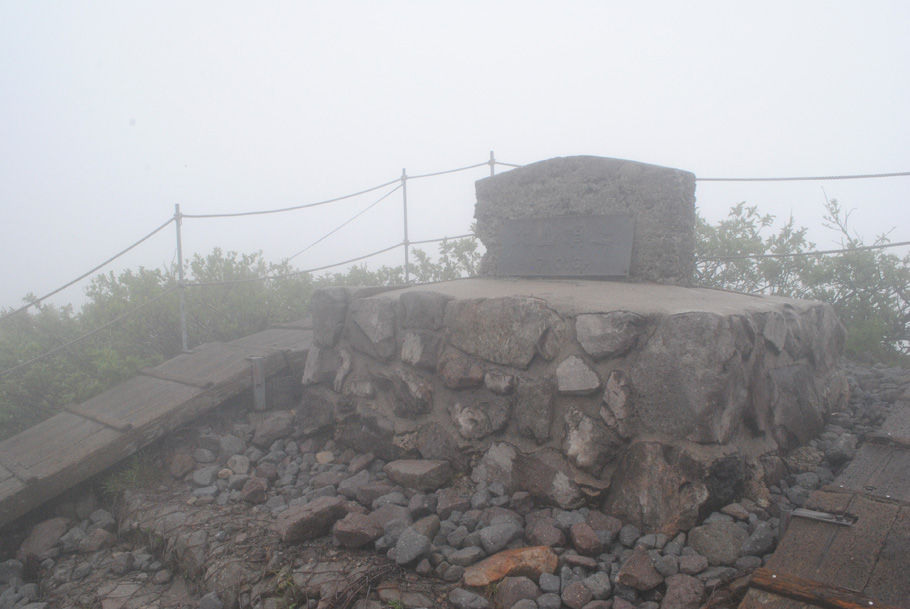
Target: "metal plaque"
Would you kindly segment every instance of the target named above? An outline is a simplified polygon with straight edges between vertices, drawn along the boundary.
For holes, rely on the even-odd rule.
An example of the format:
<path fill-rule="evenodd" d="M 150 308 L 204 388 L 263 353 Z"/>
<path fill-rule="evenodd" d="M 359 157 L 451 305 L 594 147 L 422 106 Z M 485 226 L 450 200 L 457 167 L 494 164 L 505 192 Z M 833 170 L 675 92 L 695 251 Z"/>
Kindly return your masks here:
<path fill-rule="evenodd" d="M 604 215 L 571 215 L 537 218 L 507 219 L 503 220 L 498 233 L 499 248 L 496 274 L 509 276 L 608 277 L 627 276 L 629 272 L 634 226 L 631 216 L 617 214 Z"/>

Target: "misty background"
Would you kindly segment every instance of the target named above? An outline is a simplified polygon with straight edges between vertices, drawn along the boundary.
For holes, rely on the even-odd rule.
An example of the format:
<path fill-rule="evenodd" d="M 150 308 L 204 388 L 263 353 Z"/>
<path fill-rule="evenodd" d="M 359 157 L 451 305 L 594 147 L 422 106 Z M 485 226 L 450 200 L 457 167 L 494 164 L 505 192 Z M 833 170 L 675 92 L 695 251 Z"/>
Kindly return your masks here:
<path fill-rule="evenodd" d="M 588 154 L 624 158 L 685 169 L 701 177 L 828 175 L 910 171 L 910 5 L 904 2 L 768 2 L 758 5 L 724 2 L 417 2 L 249 3 L 229 2 L 32 3 L 0 0 L 0 258 L 3 262 L 0 308 L 17 306 L 28 291 L 40 295 L 76 277 L 166 221 L 178 203 L 186 214 L 222 213 L 286 207 L 344 195 L 408 174 L 438 171 L 486 161 L 493 149 L 498 160 L 522 164 L 557 156 Z M 767 183 L 698 183 L 696 195 L 700 213 L 713 222 L 742 200 L 784 221 L 791 213 L 820 248 L 837 247 L 836 235 L 821 228 L 825 193 L 854 211 L 850 224 L 868 241 L 890 229 L 892 241 L 909 241 L 907 201 L 910 177 L 871 180 Z M 328 206 L 268 216 L 184 221 L 184 256 L 220 248 L 245 252 L 260 250 L 275 263 L 295 253 L 379 197 L 383 190 Z M 473 214 L 475 180 L 490 174 L 485 168 L 408 183 L 410 239 L 420 240 L 468 232 Z M 337 234 L 292 261 L 299 269 L 321 266 L 391 245 L 402 240 L 401 195 L 397 192 Z M 176 261 L 174 230 L 171 226 L 110 267 L 162 266 Z M 400 249 L 367 261 L 370 266 L 402 263 Z M 84 283 L 51 301 L 80 303 Z"/>

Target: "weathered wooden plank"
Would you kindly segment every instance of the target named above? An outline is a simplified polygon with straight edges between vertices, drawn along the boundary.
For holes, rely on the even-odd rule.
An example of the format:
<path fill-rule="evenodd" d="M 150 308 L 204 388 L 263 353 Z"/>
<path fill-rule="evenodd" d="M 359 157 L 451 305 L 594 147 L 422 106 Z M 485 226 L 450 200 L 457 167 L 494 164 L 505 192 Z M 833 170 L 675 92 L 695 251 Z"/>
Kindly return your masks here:
<path fill-rule="evenodd" d="M 312 339 L 312 330 L 305 329 L 273 328 L 262 332 L 231 341 L 231 345 L 257 350 L 300 351 L 308 349 Z"/>
<path fill-rule="evenodd" d="M 910 607 L 910 507 L 902 506 L 881 549 L 872 575 L 863 591 L 868 596 L 886 602 Z"/>
<path fill-rule="evenodd" d="M 252 372 L 248 356 L 262 356 L 266 375 L 272 375 L 288 367 L 288 354 L 296 361 L 305 358 L 312 336 L 311 330 L 275 329 L 229 343 L 213 343 L 176 357 L 81 404 L 67 407 L 65 411 L 11 438 L 0 442 L 0 525 L 5 524 L 76 484 L 104 470 L 168 432 L 193 419 L 252 385 Z"/>
<path fill-rule="evenodd" d="M 30 479 L 40 479 L 52 474 L 73 462 L 92 454 L 98 447 L 119 436 L 119 432 L 71 413 L 63 412 L 0 443 L 0 462 L 13 471 L 20 470 Z"/>
<path fill-rule="evenodd" d="M 841 526 L 808 519 L 792 518 L 785 534 L 777 549 L 766 565 L 776 570 L 811 579 L 817 578 L 821 559 L 835 539 Z M 852 498 L 850 494 L 816 491 L 810 495 L 805 507 L 815 510 L 836 513 L 845 511 Z"/>
<path fill-rule="evenodd" d="M 897 401 L 893 405 L 889 414 L 881 426 L 881 432 L 892 437 L 900 439 L 904 442 L 910 442 L 910 401 Z"/>
<path fill-rule="evenodd" d="M 234 377 L 249 370 L 249 364 L 246 354 L 225 343 L 208 343 L 197 348 L 190 352 L 179 355 L 151 369 L 154 372 L 164 377 L 172 376 L 187 381 L 201 387 L 214 385 Z"/>
<path fill-rule="evenodd" d="M 871 443 L 866 442 L 862 445 L 853 460 L 834 482 L 835 486 L 859 492 L 876 493 L 877 477 L 882 468 L 886 466 L 893 453 L 893 447 L 887 444 Z"/>
<path fill-rule="evenodd" d="M 832 609 L 867 609 L 871 607 L 877 607 L 881 609 L 898 609 L 897 607 L 842 587 L 822 582 L 797 577 L 787 573 L 779 572 L 765 568 L 759 568 L 752 575 L 751 585 L 755 588 L 820 607 Z"/>
<path fill-rule="evenodd" d="M 184 404 L 201 395 L 204 390 L 179 383 L 143 376 L 137 376 L 122 383 L 99 395 L 71 408 L 71 412 L 84 415 L 118 429 L 141 428 L 161 417 L 167 416 Z"/>
<path fill-rule="evenodd" d="M 126 436 L 110 428 L 70 413 L 64 412 L 0 443 L 0 461 L 8 470 L 12 464 L 28 476 L 29 481 L 11 495 L 0 501 L 0 523 L 8 522 L 73 485 L 103 470 L 134 451 L 136 447 L 129 447 Z"/>
<path fill-rule="evenodd" d="M 898 505 L 875 500 L 864 495 L 855 495 L 846 510 L 857 517 L 857 521 L 851 527 L 838 526 L 839 530 L 832 543 L 820 557 L 817 577 L 811 578 L 823 583 L 857 591 L 863 590 L 875 567 L 877 558 L 894 521 L 900 509 Z"/>
<path fill-rule="evenodd" d="M 853 461 L 837 479 L 835 485 L 861 492 L 904 501 L 910 501 L 910 451 L 897 445 L 867 442 L 861 447 Z"/>

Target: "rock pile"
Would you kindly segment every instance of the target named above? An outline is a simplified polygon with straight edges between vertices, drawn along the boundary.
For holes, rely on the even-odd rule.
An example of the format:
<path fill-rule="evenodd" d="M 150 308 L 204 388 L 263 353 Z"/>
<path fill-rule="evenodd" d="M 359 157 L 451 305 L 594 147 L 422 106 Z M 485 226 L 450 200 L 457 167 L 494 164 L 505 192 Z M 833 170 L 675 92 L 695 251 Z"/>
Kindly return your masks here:
<path fill-rule="evenodd" d="M 246 420 L 196 428 L 183 445 L 167 448 L 162 457 L 170 481 L 152 489 L 127 492 L 116 515 L 91 500 L 71 501 L 69 516 L 49 519 L 33 529 L 15 557 L 0 563 L 0 608 L 76 607 L 78 602 L 115 607 L 280 607 L 294 596 L 310 606 L 327 608 L 352 591 L 351 582 L 369 582 L 373 596 L 359 600 L 360 609 L 380 609 L 393 600 L 410 609 L 450 605 L 457 608 L 572 609 L 699 607 L 711 590 L 739 579 L 764 562 L 780 535 L 781 515 L 801 503 L 810 490 L 831 480 L 849 461 L 858 442 L 882 423 L 890 405 L 910 384 L 910 373 L 897 369 L 847 366 L 853 396 L 842 412 L 832 413 L 822 435 L 767 466 L 780 468 L 781 476 L 763 505 L 740 496 L 683 532 L 672 535 L 646 531 L 593 505 L 567 509 L 540 503 L 530 493 L 458 475 L 446 461 L 388 459 L 346 448 L 327 436 L 303 436 L 297 418 L 285 412 L 249 413 Z M 29 570 L 40 573 L 41 587 L 26 582 Z"/>

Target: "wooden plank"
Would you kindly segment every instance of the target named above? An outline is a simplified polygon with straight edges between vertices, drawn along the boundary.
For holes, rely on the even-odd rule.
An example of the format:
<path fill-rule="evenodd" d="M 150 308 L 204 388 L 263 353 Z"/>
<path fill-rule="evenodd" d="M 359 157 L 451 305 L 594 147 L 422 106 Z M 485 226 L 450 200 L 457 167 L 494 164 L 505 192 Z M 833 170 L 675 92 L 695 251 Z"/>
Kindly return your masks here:
<path fill-rule="evenodd" d="M 819 575 L 813 578 L 823 583 L 857 591 L 862 591 L 873 572 L 878 556 L 893 523 L 900 509 L 899 505 L 873 500 L 875 499 L 856 494 L 846 510 L 857 517 L 857 522 L 849 527 L 830 525 L 837 528 L 838 532 L 830 546 L 820 557 L 818 571 Z"/>
<path fill-rule="evenodd" d="M 27 474 L 30 481 L 0 500 L 0 524 L 5 524 L 61 492 L 112 465 L 136 449 L 129 446 L 125 435 L 107 427 L 65 411 L 0 443 L 0 462 L 9 470 L 9 463 Z"/>
<path fill-rule="evenodd" d="M 249 363 L 245 354 L 224 343 L 207 343 L 190 352 L 179 355 L 151 369 L 155 373 L 164 377 L 172 376 L 200 387 L 209 386 L 217 384 L 249 370 Z"/>
<path fill-rule="evenodd" d="M 278 351 L 300 351 L 308 349 L 312 341 L 312 330 L 274 328 L 235 340 L 228 343 L 234 346 L 251 349 L 253 351 L 273 350 Z"/>
<path fill-rule="evenodd" d="M 897 445 L 873 443 L 867 442 L 861 447 L 853 461 L 835 482 L 836 486 L 906 502 L 910 501 L 910 451 Z"/>
<path fill-rule="evenodd" d="M 897 401 L 893 405 L 889 414 L 886 418 L 881 427 L 881 431 L 886 434 L 890 434 L 892 437 L 901 439 L 905 442 L 910 442 L 910 401 Z"/>
<path fill-rule="evenodd" d="M 71 413 L 63 412 L 0 443 L 0 462 L 13 471 L 20 470 L 31 480 L 41 479 L 53 474 L 63 467 L 91 455 L 100 446 L 118 437 L 119 432 Z"/>
<path fill-rule="evenodd" d="M 899 609 L 894 606 L 842 587 L 822 582 L 797 577 L 787 573 L 779 572 L 765 568 L 759 568 L 752 575 L 751 585 L 755 588 L 793 599 L 829 609 L 867 609 L 871 607 L 877 607 L 881 609 Z"/>
<path fill-rule="evenodd" d="M 182 384 L 144 376 L 137 376 L 122 383 L 72 408 L 71 412 L 84 415 L 118 429 L 141 428 L 162 417 L 170 415 L 176 409 L 202 394 L 204 390 Z"/>
<path fill-rule="evenodd" d="M 810 579 L 818 577 L 819 560 L 833 542 L 839 530 L 843 527 L 813 520 L 794 518 L 790 522 L 784 536 L 773 555 L 768 561 L 767 567 Z M 836 513 L 845 511 L 852 498 L 851 494 L 817 491 L 811 494 L 806 504 L 807 509 Z"/>
<path fill-rule="evenodd" d="M 863 591 L 868 596 L 886 602 L 906 606 L 910 605 L 910 507 L 902 506 L 900 512 L 895 520 L 880 552 L 872 575 Z"/>

